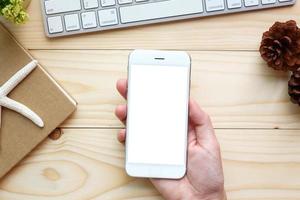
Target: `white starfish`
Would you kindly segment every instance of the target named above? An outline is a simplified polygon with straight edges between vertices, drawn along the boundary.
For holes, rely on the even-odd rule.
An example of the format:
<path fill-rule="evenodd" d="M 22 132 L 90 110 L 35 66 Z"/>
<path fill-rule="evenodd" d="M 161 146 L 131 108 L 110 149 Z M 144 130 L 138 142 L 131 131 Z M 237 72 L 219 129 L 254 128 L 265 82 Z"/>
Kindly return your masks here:
<path fill-rule="evenodd" d="M 34 60 L 28 64 L 21 69 L 15 74 L 6 82 L 0 87 L 0 126 L 1 124 L 1 107 L 5 107 L 14 111 L 24 116 L 29 119 L 38 126 L 40 127 L 44 127 L 44 123 L 40 117 L 34 112 L 24 105 L 7 97 L 8 94 L 26 77 L 35 69 L 37 65 L 37 62 L 38 61 Z"/>

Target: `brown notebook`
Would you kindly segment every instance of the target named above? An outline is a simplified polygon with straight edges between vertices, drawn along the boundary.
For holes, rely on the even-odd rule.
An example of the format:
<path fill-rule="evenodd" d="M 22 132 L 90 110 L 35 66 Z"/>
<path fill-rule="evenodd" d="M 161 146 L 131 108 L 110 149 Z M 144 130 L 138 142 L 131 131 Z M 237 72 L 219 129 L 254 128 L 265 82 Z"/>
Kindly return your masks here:
<path fill-rule="evenodd" d="M 4 175 L 15 165 L 31 151 L 70 115 L 76 108 L 76 103 L 55 81 L 43 68 L 39 65 L 16 87 L 9 93 L 8 97 L 25 105 L 41 117 L 44 123 L 44 127 L 42 128 L 38 127 L 31 121 L 20 114 L 3 107 L 2 106 L 1 113 L 0 142 L 0 178 Z M 13 75 L 24 66 L 33 60 L 29 53 L 14 39 L 4 27 L 0 23 L 0 87 Z"/>

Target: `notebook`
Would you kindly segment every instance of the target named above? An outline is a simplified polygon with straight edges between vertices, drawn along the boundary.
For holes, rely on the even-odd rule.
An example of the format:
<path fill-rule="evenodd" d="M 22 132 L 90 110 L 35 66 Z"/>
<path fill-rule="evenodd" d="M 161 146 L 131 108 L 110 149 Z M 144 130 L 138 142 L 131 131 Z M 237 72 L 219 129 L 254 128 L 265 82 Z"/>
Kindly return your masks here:
<path fill-rule="evenodd" d="M 27 106 L 41 117 L 44 122 L 44 127 L 40 128 L 23 116 L 2 106 L 1 113 L 0 142 L 0 177 L 2 177 L 30 152 L 42 141 L 72 113 L 76 110 L 76 103 L 57 83 L 43 68 L 39 65 L 15 88 L 9 93 L 8 97 Z M 0 23 L 0 86 L 4 84 L 8 79 L 24 66 L 33 60 L 33 58 L 9 33 Z"/>

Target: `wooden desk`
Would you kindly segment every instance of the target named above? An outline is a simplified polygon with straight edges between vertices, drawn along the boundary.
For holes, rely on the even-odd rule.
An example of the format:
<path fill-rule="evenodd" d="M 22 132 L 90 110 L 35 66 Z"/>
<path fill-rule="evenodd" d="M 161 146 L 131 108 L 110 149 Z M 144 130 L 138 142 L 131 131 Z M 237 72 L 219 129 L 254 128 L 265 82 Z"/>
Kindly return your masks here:
<path fill-rule="evenodd" d="M 128 178 L 124 171 L 124 147 L 116 142 L 116 133 L 122 126 L 114 116 L 114 109 L 116 105 L 124 102 L 115 89 L 116 79 L 126 76 L 127 55 L 132 49 L 141 48 L 186 50 L 191 54 L 193 62 L 192 79 L 192 94 L 212 117 L 221 146 L 223 155 L 226 184 L 229 200 L 300 200 L 300 108 L 290 103 L 287 93 L 288 74 L 276 72 L 266 67 L 257 50 L 260 42 L 262 33 L 277 20 L 282 21 L 295 18 L 300 24 L 300 3 L 293 7 L 215 17 L 163 24 L 49 40 L 44 36 L 41 17 L 39 0 L 33 0 L 29 8 L 31 19 L 25 26 L 6 25 L 15 36 L 21 42 L 79 103 L 77 112 L 61 126 L 64 133 L 60 139 L 55 141 L 48 139 L 33 152 L 8 175 L 0 183 L 0 200 L 75 200 L 79 199 L 108 200 L 125 199 L 146 200 L 163 199 L 147 180 Z"/>

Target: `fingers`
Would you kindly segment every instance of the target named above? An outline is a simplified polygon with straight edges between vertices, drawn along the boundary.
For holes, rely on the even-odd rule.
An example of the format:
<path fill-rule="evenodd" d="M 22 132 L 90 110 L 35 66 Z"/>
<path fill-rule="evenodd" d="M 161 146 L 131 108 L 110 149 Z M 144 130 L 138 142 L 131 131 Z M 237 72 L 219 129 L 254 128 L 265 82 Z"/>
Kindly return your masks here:
<path fill-rule="evenodd" d="M 196 126 L 211 125 L 211 122 L 208 115 L 201 109 L 197 102 L 191 99 L 189 103 L 189 115 L 190 119 L 193 123 Z"/>
<path fill-rule="evenodd" d="M 115 114 L 118 118 L 118 119 L 124 123 L 126 122 L 127 114 L 127 105 L 118 105 L 115 110 Z M 127 97 L 127 86 L 128 84 L 127 79 L 122 79 L 118 80 L 116 85 L 117 89 L 122 96 L 126 99 Z M 125 129 L 121 129 L 123 130 L 120 130 L 117 137 L 119 142 L 121 143 L 125 143 L 126 137 L 126 133 Z"/>
<path fill-rule="evenodd" d="M 118 119 L 124 123 L 125 123 L 127 116 L 127 105 L 118 105 L 115 110 L 115 114 L 118 118 Z"/>
<path fill-rule="evenodd" d="M 121 129 L 123 130 L 120 130 L 117 137 L 119 142 L 121 143 L 125 143 L 126 137 L 126 133 L 125 129 Z"/>
<path fill-rule="evenodd" d="M 189 117 L 190 121 L 193 125 L 195 128 L 195 132 L 197 140 L 200 144 L 202 144 L 213 141 L 215 144 L 216 138 L 214 132 L 214 131 L 209 115 L 202 110 L 198 104 L 194 100 L 190 100 L 189 107 Z"/>
<path fill-rule="evenodd" d="M 116 85 L 117 89 L 122 96 L 126 99 L 127 97 L 127 89 L 128 83 L 127 79 L 120 79 L 118 80 Z"/>

